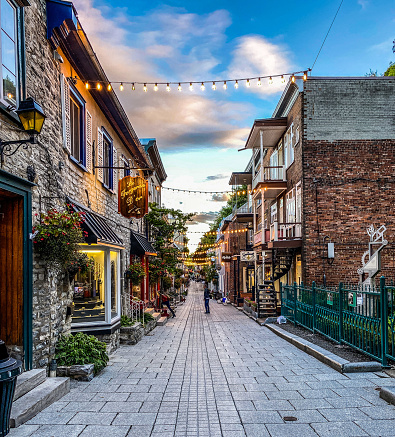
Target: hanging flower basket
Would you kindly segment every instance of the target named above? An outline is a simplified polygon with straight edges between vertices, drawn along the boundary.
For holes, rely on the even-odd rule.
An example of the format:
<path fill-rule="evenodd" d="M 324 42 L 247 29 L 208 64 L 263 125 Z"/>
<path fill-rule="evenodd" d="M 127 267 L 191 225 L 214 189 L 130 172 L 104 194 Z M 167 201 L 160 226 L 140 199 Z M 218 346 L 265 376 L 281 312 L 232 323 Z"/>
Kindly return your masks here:
<path fill-rule="evenodd" d="M 146 275 L 145 269 L 143 265 L 142 264 L 137 262 L 130 265 L 127 272 L 125 276 L 130 279 L 133 285 L 139 285 L 141 281 Z"/>
<path fill-rule="evenodd" d="M 35 250 L 48 265 L 58 270 L 67 270 L 71 262 L 76 261 L 79 248 L 78 244 L 83 243 L 85 232 L 80 228 L 84 220 L 83 213 L 71 212 L 66 210 L 62 212 L 55 209 L 51 209 L 46 213 L 41 214 L 40 223 L 33 227 L 33 232 L 35 233 L 35 237 L 33 241 Z"/>

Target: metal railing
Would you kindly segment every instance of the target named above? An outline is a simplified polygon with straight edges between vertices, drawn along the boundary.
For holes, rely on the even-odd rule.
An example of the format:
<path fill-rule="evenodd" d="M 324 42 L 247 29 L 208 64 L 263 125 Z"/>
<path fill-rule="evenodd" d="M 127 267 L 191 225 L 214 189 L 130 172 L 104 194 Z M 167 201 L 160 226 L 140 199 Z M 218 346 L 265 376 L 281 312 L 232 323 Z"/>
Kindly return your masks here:
<path fill-rule="evenodd" d="M 395 285 L 385 286 L 385 277 L 380 277 L 380 288 L 371 287 L 343 285 L 341 282 L 337 288 L 320 288 L 313 282 L 311 287 L 300 285 L 280 285 L 282 304 L 282 314 L 290 321 L 296 325 L 300 325 L 310 330 L 321 334 L 340 344 L 346 344 L 359 351 L 381 362 L 383 366 L 387 365 L 387 359 L 395 360 Z"/>
<path fill-rule="evenodd" d="M 264 182 L 264 181 L 268 182 L 273 181 L 286 181 L 286 173 L 285 166 L 273 166 L 263 167 L 259 166 L 256 170 L 256 173 L 253 178 L 252 183 L 253 190 L 259 182 Z"/>
<path fill-rule="evenodd" d="M 144 315 L 144 312 L 146 308 L 146 303 L 143 301 L 134 297 L 127 293 L 121 295 L 122 309 L 122 315 L 125 315 L 133 321 L 141 321 Z"/>

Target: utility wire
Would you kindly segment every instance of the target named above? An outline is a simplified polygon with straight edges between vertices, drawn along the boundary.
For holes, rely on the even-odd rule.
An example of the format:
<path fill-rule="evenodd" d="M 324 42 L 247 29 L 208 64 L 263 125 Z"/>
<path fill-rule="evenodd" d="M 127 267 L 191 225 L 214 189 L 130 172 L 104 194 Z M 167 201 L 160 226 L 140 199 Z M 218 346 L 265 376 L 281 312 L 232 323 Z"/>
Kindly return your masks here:
<path fill-rule="evenodd" d="M 341 0 L 340 4 L 333 19 L 331 24 L 325 37 L 317 55 L 313 64 L 311 68 L 311 70 L 313 69 L 318 58 L 324 45 L 332 27 L 340 9 L 344 0 Z"/>

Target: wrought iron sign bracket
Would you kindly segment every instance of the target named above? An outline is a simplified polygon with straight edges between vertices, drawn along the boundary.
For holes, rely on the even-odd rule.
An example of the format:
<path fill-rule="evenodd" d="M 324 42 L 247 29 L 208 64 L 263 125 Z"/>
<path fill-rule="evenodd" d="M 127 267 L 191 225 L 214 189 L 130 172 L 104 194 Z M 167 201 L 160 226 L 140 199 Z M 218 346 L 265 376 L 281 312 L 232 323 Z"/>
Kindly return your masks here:
<path fill-rule="evenodd" d="M 11 156 L 15 154 L 19 149 L 22 145 L 24 150 L 26 150 L 29 144 L 37 144 L 36 139 L 34 135 L 29 138 L 30 139 L 22 140 L 4 141 L 0 140 L 0 148 L 1 162 L 1 166 L 3 166 L 5 156 Z"/>

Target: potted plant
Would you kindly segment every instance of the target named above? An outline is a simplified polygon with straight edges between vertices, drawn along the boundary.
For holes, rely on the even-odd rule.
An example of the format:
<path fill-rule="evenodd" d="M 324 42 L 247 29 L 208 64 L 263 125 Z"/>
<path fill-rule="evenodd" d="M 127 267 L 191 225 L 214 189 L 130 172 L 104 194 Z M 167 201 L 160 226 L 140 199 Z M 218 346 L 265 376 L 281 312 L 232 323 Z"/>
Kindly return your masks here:
<path fill-rule="evenodd" d="M 130 264 L 130 265 L 128 269 L 127 276 L 131 281 L 133 285 L 139 285 L 142 279 L 146 276 L 146 272 L 144 267 L 142 263 L 138 262 L 137 262 Z"/>
<path fill-rule="evenodd" d="M 67 269 L 71 280 L 79 272 L 83 274 L 87 272 L 94 271 L 95 265 L 93 258 L 89 258 L 87 254 L 82 252 L 75 252 L 73 259 L 68 262 Z"/>

